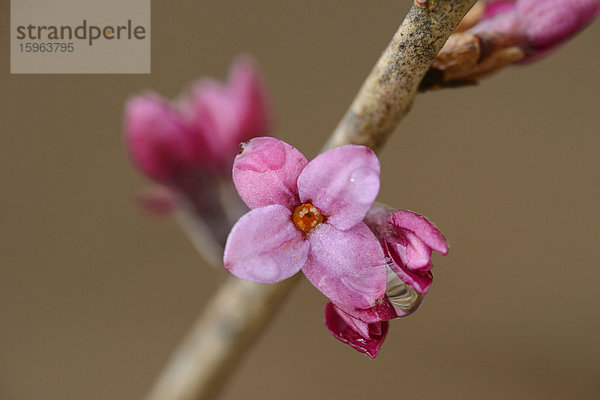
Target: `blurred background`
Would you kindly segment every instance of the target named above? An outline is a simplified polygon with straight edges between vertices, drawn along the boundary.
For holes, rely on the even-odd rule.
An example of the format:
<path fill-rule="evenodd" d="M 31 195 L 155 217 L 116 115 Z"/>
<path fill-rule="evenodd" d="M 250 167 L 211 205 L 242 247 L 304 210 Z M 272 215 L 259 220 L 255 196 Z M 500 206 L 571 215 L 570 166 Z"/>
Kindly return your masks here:
<path fill-rule="evenodd" d="M 0 400 L 142 399 L 172 351 L 226 275 L 205 265 L 174 220 L 146 216 L 135 207 L 134 196 L 149 184 L 130 165 L 122 144 L 122 106 L 128 97 L 149 87 L 171 98 L 202 75 L 224 79 L 231 61 L 238 53 L 250 53 L 258 60 L 270 89 L 277 115 L 276 135 L 314 158 L 351 102 L 360 85 L 408 10 L 411 1 L 198 1 L 154 1 L 152 7 L 152 73 L 148 75 L 9 75 L 9 1 L 0 5 L 0 162 Z M 445 233 L 452 247 L 448 257 L 435 257 L 435 283 L 418 313 L 394 321 L 380 355 L 374 362 L 332 338 L 321 321 L 326 299 L 304 279 L 239 367 L 223 394 L 223 399 L 353 399 L 376 398 L 596 399 L 600 397 L 600 280 L 598 234 L 600 194 L 600 106 L 600 53 L 598 49 L 600 23 L 594 24 L 552 57 L 530 66 L 513 67 L 475 87 L 420 94 L 412 110 L 382 152 L 383 176 L 379 201 L 427 215 Z"/>

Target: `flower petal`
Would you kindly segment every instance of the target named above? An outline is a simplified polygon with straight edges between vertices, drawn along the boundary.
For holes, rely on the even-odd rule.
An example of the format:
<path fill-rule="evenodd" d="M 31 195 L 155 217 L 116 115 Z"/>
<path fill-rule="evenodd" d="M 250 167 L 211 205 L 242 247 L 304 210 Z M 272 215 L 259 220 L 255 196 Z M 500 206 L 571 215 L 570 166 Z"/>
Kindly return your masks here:
<path fill-rule="evenodd" d="M 517 3 L 517 10 L 522 20 L 522 25 L 530 45 L 537 50 L 553 47 L 570 37 L 582 29 L 596 17 L 600 11 L 600 2 L 596 0 L 522 0 Z"/>
<path fill-rule="evenodd" d="M 386 253 L 391 259 L 390 266 L 397 275 L 400 278 L 417 292 L 423 294 L 427 292 L 433 281 L 433 274 L 429 271 L 409 270 L 398 256 L 396 252 L 389 249 L 384 241 L 384 245 Z"/>
<path fill-rule="evenodd" d="M 326 307 L 332 306 L 336 309 L 337 313 L 337 317 L 341 319 L 346 325 L 365 339 L 369 339 L 369 324 L 354 317 L 344 311 L 340 308 L 336 306 L 332 303 L 330 301 Z M 379 321 L 374 321 L 373 323 L 381 322 Z"/>
<path fill-rule="evenodd" d="M 337 305 L 335 306 L 347 314 L 354 318 L 362 321 L 368 324 L 389 320 L 398 317 L 393 305 L 386 295 L 383 298 L 377 301 L 375 306 L 368 309 L 349 308 L 342 305 Z"/>
<path fill-rule="evenodd" d="M 200 133 L 206 140 L 206 146 L 210 156 L 210 161 L 214 164 L 229 161 L 234 157 L 239 141 L 236 141 L 240 116 L 230 90 L 218 81 L 211 79 L 204 79 L 194 84 L 188 96 L 183 100 L 182 109 L 185 114 L 190 125 Z"/>
<path fill-rule="evenodd" d="M 417 293 L 426 294 L 433 281 L 433 276 L 431 271 L 419 272 L 421 271 L 413 271 L 409 270 L 401 264 L 394 264 L 393 269 L 403 281 L 410 285 Z"/>
<path fill-rule="evenodd" d="M 240 117 L 239 136 L 234 138 L 237 143 L 247 141 L 254 137 L 267 135 L 269 131 L 270 113 L 269 99 L 255 62 L 250 57 L 244 56 L 235 60 L 232 67 L 229 79 L 229 85 L 237 103 L 238 110 Z"/>
<path fill-rule="evenodd" d="M 393 241 L 388 241 L 388 243 L 390 250 L 395 252 L 400 258 L 406 267 L 411 270 L 430 270 L 432 267 L 431 262 L 431 248 L 428 246 L 413 233 L 407 230 L 403 230 Z"/>
<path fill-rule="evenodd" d="M 313 285 L 332 301 L 345 307 L 364 309 L 374 306 L 385 294 L 387 277 L 385 257 L 382 248 L 372 232 L 362 222 L 347 231 L 342 231 L 324 222 L 308 234 L 308 239 L 311 244 L 310 254 L 307 264 L 302 270 Z"/>
<path fill-rule="evenodd" d="M 378 239 L 381 239 L 385 236 L 389 234 L 389 232 L 393 230 L 389 223 L 389 218 L 394 211 L 394 209 L 382 204 L 378 203 L 374 203 L 367 213 L 363 221 L 375 234 Z"/>
<path fill-rule="evenodd" d="M 299 271 L 306 263 L 310 244 L 295 227 L 290 219 L 291 211 L 280 205 L 271 205 L 252 210 L 245 215 L 236 223 L 228 237 L 224 252 L 224 267 L 240 278 L 261 283 L 274 283 L 290 277 Z"/>
<path fill-rule="evenodd" d="M 324 319 L 326 326 L 332 335 L 337 339 L 349 345 L 356 350 L 365 354 L 372 359 L 377 356 L 388 332 L 388 322 L 379 322 L 372 324 L 368 324 L 353 318 L 339 309 L 330 302 L 325 307 Z"/>
<path fill-rule="evenodd" d="M 184 122 L 183 117 L 166 101 L 156 94 L 150 94 L 133 97 L 126 103 L 124 129 L 127 148 L 131 158 L 135 165 L 150 178 L 161 183 L 168 183 L 179 173 L 197 164 L 201 163 L 206 154 L 200 149 L 204 148 L 202 138 L 194 134 Z"/>
<path fill-rule="evenodd" d="M 259 77 L 258 70 L 251 59 L 243 57 L 236 60 L 233 64 L 226 84 L 210 79 L 203 79 L 194 85 L 183 102 L 182 107 L 186 114 L 191 126 L 198 130 L 205 138 L 207 147 L 211 156 L 211 163 L 229 168 L 240 143 L 254 137 L 267 135 L 269 129 L 267 105 L 267 96 Z"/>
<path fill-rule="evenodd" d="M 308 162 L 302 153 L 287 143 L 271 137 L 262 137 L 253 139 L 243 145 L 243 151 L 235 159 L 233 167 L 233 181 L 242 200 L 251 208 L 255 208 L 273 204 L 280 204 L 292 210 L 299 204 L 297 188 L 297 178 Z"/>
<path fill-rule="evenodd" d="M 377 157 L 372 150 L 364 146 L 346 145 L 328 151 L 318 156 L 308 164 L 298 179 L 298 188 L 300 199 L 303 203 L 310 200 L 328 219 L 328 223 L 342 230 L 347 230 L 362 221 L 378 194 L 380 183 L 380 165 Z"/>
<path fill-rule="evenodd" d="M 433 250 L 445 255 L 448 253 L 448 246 L 445 238 L 437 228 L 424 216 L 405 210 L 397 210 L 390 217 L 389 222 L 397 227 L 414 232 L 415 235 Z"/>
<path fill-rule="evenodd" d="M 513 0 L 498 0 L 496 1 L 488 1 L 486 5 L 483 18 L 486 19 L 492 18 L 498 15 L 502 14 L 515 8 L 517 3 Z"/>

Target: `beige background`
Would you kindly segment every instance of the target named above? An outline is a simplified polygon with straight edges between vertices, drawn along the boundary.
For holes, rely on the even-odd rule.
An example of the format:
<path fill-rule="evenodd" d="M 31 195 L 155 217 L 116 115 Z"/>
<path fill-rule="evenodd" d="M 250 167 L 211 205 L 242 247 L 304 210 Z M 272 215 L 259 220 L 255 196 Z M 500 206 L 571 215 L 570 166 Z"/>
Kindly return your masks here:
<path fill-rule="evenodd" d="M 154 1 L 152 12 L 152 75 L 9 75 L 9 1 L 0 1 L 0 186 L 0 396 L 1 400 L 141 399 L 173 348 L 224 276 L 206 266 L 173 221 L 148 218 L 135 209 L 131 198 L 147 184 L 128 164 L 121 137 L 122 106 L 127 97 L 148 87 L 173 97 L 189 82 L 202 75 L 224 76 L 230 60 L 240 52 L 253 53 L 261 64 L 273 94 L 278 120 L 277 134 L 313 157 L 317 153 L 405 14 L 410 1 Z M 380 357 L 373 362 L 333 339 L 322 325 L 323 296 L 305 282 L 298 287 L 229 383 L 223 399 L 365 399 L 370 398 L 442 399 L 598 399 L 600 392 L 599 204 L 600 54 L 598 50 L 600 23 L 596 23 L 558 54 L 532 66 L 512 68 L 476 87 L 423 94 L 384 151 L 381 201 L 427 214 L 442 229 L 452 244 L 450 256 L 435 258 L 435 283 L 419 313 L 394 321 Z"/>

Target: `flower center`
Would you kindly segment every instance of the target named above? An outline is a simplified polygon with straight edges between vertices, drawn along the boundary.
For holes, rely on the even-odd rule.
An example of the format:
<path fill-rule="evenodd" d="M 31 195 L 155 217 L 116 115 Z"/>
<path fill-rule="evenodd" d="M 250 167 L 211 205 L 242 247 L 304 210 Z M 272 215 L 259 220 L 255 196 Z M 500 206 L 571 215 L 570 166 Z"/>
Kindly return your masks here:
<path fill-rule="evenodd" d="M 319 209 L 315 207 L 310 203 L 304 203 L 294 209 L 292 216 L 292 220 L 297 228 L 305 233 L 309 232 L 315 228 L 325 220 Z"/>

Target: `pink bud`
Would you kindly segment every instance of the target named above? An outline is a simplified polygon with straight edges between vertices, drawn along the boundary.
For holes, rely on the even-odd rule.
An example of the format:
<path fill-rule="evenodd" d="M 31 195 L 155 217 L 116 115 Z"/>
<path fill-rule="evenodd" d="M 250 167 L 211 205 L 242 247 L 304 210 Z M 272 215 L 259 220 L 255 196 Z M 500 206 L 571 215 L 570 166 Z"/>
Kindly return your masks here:
<path fill-rule="evenodd" d="M 483 17 L 484 19 L 488 19 L 493 17 L 499 14 L 505 13 L 512 9 L 516 6 L 515 0 L 496 0 L 494 1 L 488 1 L 485 6 L 485 9 Z"/>
<path fill-rule="evenodd" d="M 363 221 L 379 240 L 387 260 L 387 281 L 385 294 L 377 299 L 374 305 L 368 308 L 354 307 L 334 301 L 327 304 L 325 311 L 325 324 L 334 337 L 373 359 L 378 353 L 387 333 L 389 320 L 408 315 L 417 310 L 432 282 L 433 277 L 431 273 L 431 250 L 437 251 L 444 255 L 448 254 L 448 247 L 445 238 L 431 222 L 421 215 L 406 210 L 394 210 L 382 205 L 374 203 Z"/>
<path fill-rule="evenodd" d="M 169 183 L 175 176 L 202 161 L 204 157 L 204 140 L 198 133 L 185 124 L 181 115 L 164 100 L 154 93 L 131 98 L 126 104 L 124 125 L 126 145 L 133 163 L 148 177 L 160 183 Z"/>
<path fill-rule="evenodd" d="M 533 49 L 540 51 L 555 47 L 581 30 L 597 16 L 600 9 L 600 0 L 522 0 L 517 3 L 517 11 L 522 19 L 522 25 L 529 44 Z"/>
<path fill-rule="evenodd" d="M 370 323 L 366 323 L 347 314 L 330 302 L 326 305 L 324 316 L 325 324 L 332 335 L 337 339 L 349 345 L 358 351 L 365 354 L 372 359 L 377 356 L 388 332 L 388 321 Z"/>
<path fill-rule="evenodd" d="M 214 80 L 206 79 L 195 85 L 178 109 L 159 96 L 152 93 L 132 98 L 126 105 L 124 126 L 127 147 L 134 164 L 148 177 L 161 183 L 172 183 L 175 178 L 202 170 L 209 174 L 228 174 L 233 160 L 239 149 L 239 144 L 257 136 L 265 136 L 268 132 L 267 98 L 254 63 L 248 58 L 240 58 L 233 64 L 227 84 L 222 84 Z"/>
<path fill-rule="evenodd" d="M 390 259 L 390 268 L 397 274 L 400 279 L 411 286 L 417 293 L 425 294 L 433 281 L 433 277 L 430 271 L 433 266 L 431 262 L 431 254 L 432 250 L 444 255 L 448 254 L 448 246 L 444 237 L 438 229 L 425 217 L 410 211 L 402 210 L 394 210 L 379 204 L 374 204 L 364 221 L 381 241 L 385 253 Z"/>
<path fill-rule="evenodd" d="M 213 163 L 229 170 L 233 160 L 239 149 L 239 144 L 249 140 L 254 137 L 267 135 L 269 130 L 269 116 L 266 91 L 263 86 L 254 62 L 247 58 L 241 58 L 233 63 L 227 84 L 222 84 L 216 80 L 207 79 L 199 82 L 192 89 L 183 106 L 186 116 L 190 123 L 204 134 L 208 151 Z"/>
<path fill-rule="evenodd" d="M 600 0 L 525 0 L 509 1 L 504 0 L 488 2 L 483 20 L 469 31 L 478 34 L 499 34 L 511 40 L 528 53 L 528 59 L 533 59 L 545 54 L 549 50 L 553 49 L 579 32 L 597 16 L 600 11 Z"/>

